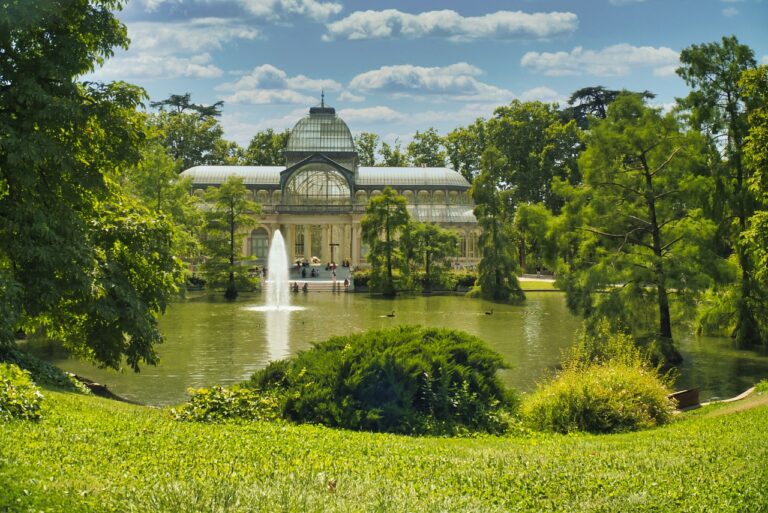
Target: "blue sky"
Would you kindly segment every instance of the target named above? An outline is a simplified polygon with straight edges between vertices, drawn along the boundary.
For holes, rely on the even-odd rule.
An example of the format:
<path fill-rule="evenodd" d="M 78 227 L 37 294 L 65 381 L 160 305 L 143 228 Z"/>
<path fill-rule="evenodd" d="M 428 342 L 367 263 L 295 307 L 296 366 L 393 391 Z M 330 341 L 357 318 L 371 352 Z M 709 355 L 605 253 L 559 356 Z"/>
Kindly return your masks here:
<path fill-rule="evenodd" d="M 318 101 L 323 88 L 327 104 L 333 105 L 355 133 L 372 130 L 386 140 L 408 142 L 415 131 L 435 127 L 442 134 L 492 113 L 493 109 L 514 99 L 564 102 L 575 89 L 593 85 L 655 92 L 658 105 L 668 105 L 688 90 L 674 73 L 679 51 L 690 45 L 715 41 L 732 34 L 753 49 L 758 62 L 768 64 L 768 0 L 477 0 L 473 1 L 251 0 L 130 0 L 118 17 L 127 25 L 132 44 L 128 52 L 120 51 L 90 78 L 129 81 L 145 88 L 153 101 L 189 91 L 197 104 L 225 100 L 222 122 L 226 137 L 244 145 L 258 130 L 289 128 Z"/>

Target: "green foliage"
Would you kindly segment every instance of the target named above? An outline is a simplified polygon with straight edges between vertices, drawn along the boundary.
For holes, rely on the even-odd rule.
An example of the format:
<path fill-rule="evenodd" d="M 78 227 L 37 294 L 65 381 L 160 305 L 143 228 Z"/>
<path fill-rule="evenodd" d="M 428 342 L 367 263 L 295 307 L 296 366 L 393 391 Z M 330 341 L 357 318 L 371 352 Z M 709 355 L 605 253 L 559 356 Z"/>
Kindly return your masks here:
<path fill-rule="evenodd" d="M 461 127 L 453 130 L 444 137 L 443 142 L 447 152 L 447 156 L 453 170 L 460 172 L 471 184 L 480 169 L 480 159 L 486 148 L 485 122 L 482 118 L 478 118 L 474 123 L 466 127 Z"/>
<path fill-rule="evenodd" d="M 45 422 L 0 422 L 0 461 L 9 463 L 0 466 L 0 510 L 89 512 L 146 511 L 165 513 L 186 511 L 332 513 L 355 511 L 418 512 L 569 512 L 598 510 L 607 513 L 677 511 L 732 513 L 759 511 L 768 501 L 765 434 L 768 429 L 768 408 L 755 408 L 735 414 L 709 415 L 706 408 L 659 429 L 606 436 L 527 434 L 511 437 L 480 436 L 456 439 L 394 436 L 270 422 L 217 423 L 176 422 L 164 411 L 81 395 L 45 392 Z"/>
<path fill-rule="evenodd" d="M 278 419 L 280 414 L 278 401 L 273 397 L 262 394 L 251 388 L 236 385 L 231 387 L 215 386 L 209 389 L 203 388 L 189 390 L 190 398 L 188 402 L 175 409 L 171 409 L 171 413 L 176 420 L 206 422 L 221 421 L 229 419 L 240 419 L 252 421 L 274 421 Z"/>
<path fill-rule="evenodd" d="M 290 133 L 287 129 L 282 132 L 276 132 L 272 129 L 268 129 L 256 133 L 250 141 L 247 149 L 245 150 L 242 165 L 278 166 L 284 164 L 285 160 L 283 153 L 286 147 Z"/>
<path fill-rule="evenodd" d="M 379 145 L 380 139 L 377 134 L 366 132 L 362 132 L 354 138 L 355 147 L 359 158 L 359 164 L 362 166 L 372 166 L 376 165 L 376 156 Z"/>
<path fill-rule="evenodd" d="M 616 333 L 611 331 L 610 323 L 605 319 L 600 319 L 592 329 L 584 329 L 578 335 L 574 343 L 568 351 L 563 363 L 564 368 L 575 370 L 582 370 L 594 365 L 604 365 L 612 362 L 621 364 L 626 366 L 644 368 L 652 371 L 651 361 L 647 354 L 644 354 L 630 335 L 623 333 Z"/>
<path fill-rule="evenodd" d="M 361 221 L 362 239 L 368 248 L 366 258 L 371 267 L 370 287 L 387 295 L 394 295 L 398 288 L 408 288 L 409 280 L 409 267 L 404 249 L 400 239 L 404 234 L 410 222 L 410 216 L 407 210 L 405 199 L 397 194 L 391 187 L 386 187 L 381 195 L 373 197 L 366 208 L 366 213 Z"/>
<path fill-rule="evenodd" d="M 456 287 L 468 288 L 473 287 L 477 280 L 477 273 L 472 271 L 465 270 L 457 271 L 450 271 L 451 277 L 451 281 L 455 283 Z"/>
<path fill-rule="evenodd" d="M 512 226 L 508 217 L 510 198 L 508 191 L 500 191 L 497 187 L 500 175 L 507 161 L 495 147 L 491 147 L 482 155 L 482 171 L 472 184 L 471 193 L 476 205 L 474 212 L 482 231 L 479 242 L 482 258 L 478 266 L 478 277 L 475 290 L 469 293 L 491 300 L 510 302 L 522 301 L 525 297 L 517 279 L 517 260 L 514 253 Z"/>
<path fill-rule="evenodd" d="M 90 389 L 72 375 L 45 361 L 40 359 L 29 353 L 15 349 L 0 349 L 0 362 L 5 362 L 16 365 L 29 373 L 33 381 L 38 384 L 50 387 L 55 387 L 64 390 L 86 394 L 90 394 Z"/>
<path fill-rule="evenodd" d="M 759 394 L 768 394 L 768 380 L 761 380 L 760 382 L 756 384 L 755 389 L 755 391 Z"/>
<path fill-rule="evenodd" d="M 430 128 L 423 132 L 416 131 L 412 141 L 407 148 L 408 161 L 415 167 L 445 167 L 446 154 L 443 148 L 443 140 L 434 128 Z"/>
<path fill-rule="evenodd" d="M 534 393 L 524 399 L 521 408 L 522 416 L 528 424 L 536 429 L 564 433 L 583 431 L 594 433 L 612 433 L 650 428 L 669 422 L 672 417 L 673 403 L 666 397 L 670 392 L 662 383 L 654 372 L 635 365 L 613 362 L 600 365 L 594 365 L 583 368 L 568 368 L 550 383 L 539 387 Z"/>
<path fill-rule="evenodd" d="M 254 214 L 260 213 L 260 205 L 247 199 L 247 191 L 242 178 L 232 175 L 221 186 L 209 189 L 206 193 L 206 224 L 203 234 L 203 243 L 206 259 L 202 269 L 210 286 L 225 288 L 225 298 L 235 299 L 242 288 L 252 288 L 255 284 L 248 274 L 247 267 L 237 264 L 236 255 L 238 255 L 247 230 L 255 225 Z"/>
<path fill-rule="evenodd" d="M 269 394 L 279 395 L 283 403 L 283 415 L 292 421 L 318 423 L 330 426 L 374 431 L 419 434 L 471 431 L 502 432 L 506 427 L 504 411 L 514 407 L 515 401 L 496 375 L 497 370 L 506 367 L 500 356 L 475 337 L 453 330 L 416 327 L 399 328 L 331 338 L 287 361 L 273 363 L 252 377 L 251 384 Z"/>
<path fill-rule="evenodd" d="M 29 372 L 21 369 L 16 364 L 0 363 L 0 421 L 8 421 L 13 419 L 30 420 L 35 421 L 41 419 L 41 402 L 43 397 L 39 390 L 30 377 Z"/>
<path fill-rule="evenodd" d="M 400 142 L 396 139 L 392 146 L 385 142 L 383 142 L 380 151 L 382 161 L 378 165 L 389 167 L 404 167 L 408 166 L 408 155 L 402 150 Z"/>
<path fill-rule="evenodd" d="M 407 253 L 408 259 L 423 270 L 419 277 L 424 291 L 429 292 L 436 286 L 448 284 L 449 280 L 448 274 L 450 270 L 453 256 L 458 255 L 458 236 L 452 232 L 432 223 L 411 222 L 405 231 L 403 238 Z"/>

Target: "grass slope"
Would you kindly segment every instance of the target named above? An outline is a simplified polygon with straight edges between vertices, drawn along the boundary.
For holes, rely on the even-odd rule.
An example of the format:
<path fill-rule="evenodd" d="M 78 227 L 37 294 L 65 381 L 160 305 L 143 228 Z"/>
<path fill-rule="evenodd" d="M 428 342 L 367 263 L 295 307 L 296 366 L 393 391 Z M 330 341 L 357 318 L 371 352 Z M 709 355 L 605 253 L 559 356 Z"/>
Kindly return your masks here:
<path fill-rule="evenodd" d="M 165 412 L 87 396 L 47 391 L 44 406 L 44 420 L 39 423 L 15 422 L 0 424 L 0 511 L 130 512 L 363 511 L 400 512 L 427 511 L 646 511 L 755 512 L 768 511 L 768 407 L 763 406 L 727 415 L 696 414 L 666 428 L 633 434 L 605 436 L 536 436 L 516 438 L 438 439 L 369 434 L 314 427 L 273 424 L 238 424 L 212 425 L 174 422 Z"/>

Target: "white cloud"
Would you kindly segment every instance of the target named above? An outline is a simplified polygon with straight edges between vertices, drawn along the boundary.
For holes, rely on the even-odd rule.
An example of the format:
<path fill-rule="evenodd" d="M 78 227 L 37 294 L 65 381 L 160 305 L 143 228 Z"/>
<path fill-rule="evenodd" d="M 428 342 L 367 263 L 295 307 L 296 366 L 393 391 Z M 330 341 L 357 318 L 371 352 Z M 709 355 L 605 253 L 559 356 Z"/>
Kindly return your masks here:
<path fill-rule="evenodd" d="M 523 101 L 540 101 L 546 103 L 563 103 L 568 99 L 556 91 L 548 87 L 541 86 L 527 90 L 520 94 L 520 99 Z"/>
<path fill-rule="evenodd" d="M 366 98 L 361 95 L 356 95 L 348 91 L 343 91 L 338 97 L 338 101 L 345 102 L 349 102 L 356 103 L 364 101 Z"/>
<path fill-rule="evenodd" d="M 539 39 L 567 35 L 574 32 L 578 26 L 578 18 L 575 14 L 567 12 L 534 13 L 530 14 L 521 12 L 501 11 L 477 17 L 465 17 L 452 10 L 429 11 L 417 14 L 404 13 L 395 9 L 388 9 L 380 11 L 371 10 L 354 12 L 343 19 L 327 24 L 328 33 L 323 36 L 324 40 L 329 41 L 338 38 L 354 40 L 403 37 L 414 38 L 433 36 L 446 38 L 456 41 L 464 41 L 483 38 L 492 39 Z"/>
<path fill-rule="evenodd" d="M 269 20 L 289 19 L 289 18 L 297 15 L 317 21 L 323 21 L 334 15 L 340 13 L 343 7 L 340 3 L 332 2 L 325 2 L 314 0 L 240 0 L 243 5 L 254 15 L 263 17 Z"/>
<path fill-rule="evenodd" d="M 128 34 L 131 39 L 131 52 L 151 52 L 155 54 L 177 54 L 187 52 L 194 53 L 208 51 L 221 50 L 226 44 L 239 39 L 252 40 L 259 36 L 258 30 L 229 19 L 217 18 L 200 18 L 181 22 L 134 22 L 128 24 Z"/>
<path fill-rule="evenodd" d="M 315 79 L 300 75 L 290 77 L 285 71 L 270 64 L 264 64 L 255 68 L 235 82 L 224 83 L 215 87 L 217 91 L 230 92 L 234 93 L 223 98 L 227 102 L 257 104 L 284 104 L 288 103 L 309 104 L 316 103 L 321 90 L 336 91 L 341 89 L 341 84 L 331 79 Z M 297 91 L 312 91 L 315 95 L 311 96 Z"/>
<path fill-rule="evenodd" d="M 359 124 L 376 122 L 377 123 L 388 123 L 401 121 L 407 118 L 405 115 L 390 108 L 385 106 L 374 106 L 376 107 L 354 108 L 341 109 L 337 114 L 349 124 L 360 123 Z"/>
<path fill-rule="evenodd" d="M 182 77 L 187 78 L 215 78 L 220 76 L 224 73 L 220 68 L 210 63 L 211 56 L 206 53 L 187 57 L 163 56 L 148 54 L 120 57 L 107 61 L 105 65 L 88 77 L 100 80 L 107 79 L 148 78 L 161 78 L 165 79 Z"/>
<path fill-rule="evenodd" d="M 513 98 L 512 92 L 480 82 L 476 77 L 482 74 L 482 70 L 469 64 L 463 62 L 443 67 L 423 67 L 411 65 L 402 65 L 386 66 L 357 75 L 350 81 L 350 88 L 369 93 L 374 92 L 399 96 L 420 96 L 445 97 L 455 99 L 474 99 L 481 97 L 486 100 L 495 99 L 502 101 Z"/>
<path fill-rule="evenodd" d="M 739 13 L 738 9 L 734 8 L 727 8 L 722 10 L 722 14 L 727 17 L 733 17 L 739 14 Z"/>
<path fill-rule="evenodd" d="M 225 133 L 225 138 L 235 141 L 242 146 L 247 146 L 250 140 L 257 132 L 271 128 L 277 131 L 293 128 L 297 121 L 307 115 L 307 109 L 301 108 L 299 109 L 294 109 L 282 116 L 274 118 L 265 118 L 237 112 L 228 112 L 226 108 L 220 119 L 220 121 Z M 252 119 L 260 119 L 256 123 Z"/>
<path fill-rule="evenodd" d="M 645 2 L 647 0 L 608 0 L 611 5 L 619 6 Z"/>
<path fill-rule="evenodd" d="M 581 75 L 614 76 L 628 75 L 635 68 L 653 68 L 656 76 L 666 76 L 671 66 L 676 66 L 679 60 L 678 52 L 666 47 L 636 47 L 625 43 L 610 46 L 598 51 L 585 50 L 581 47 L 576 47 L 570 52 L 558 52 L 554 53 L 544 52 L 527 52 L 521 60 L 521 65 L 549 76 Z"/>

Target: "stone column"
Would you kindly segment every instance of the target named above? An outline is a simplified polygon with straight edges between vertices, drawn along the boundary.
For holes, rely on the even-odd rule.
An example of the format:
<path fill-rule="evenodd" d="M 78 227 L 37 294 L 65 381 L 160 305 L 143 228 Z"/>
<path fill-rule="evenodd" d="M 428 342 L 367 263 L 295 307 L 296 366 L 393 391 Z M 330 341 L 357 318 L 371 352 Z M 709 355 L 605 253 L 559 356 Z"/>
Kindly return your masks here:
<path fill-rule="evenodd" d="M 309 261 L 311 258 L 312 238 L 312 234 L 311 225 L 304 225 L 304 257 Z"/>

